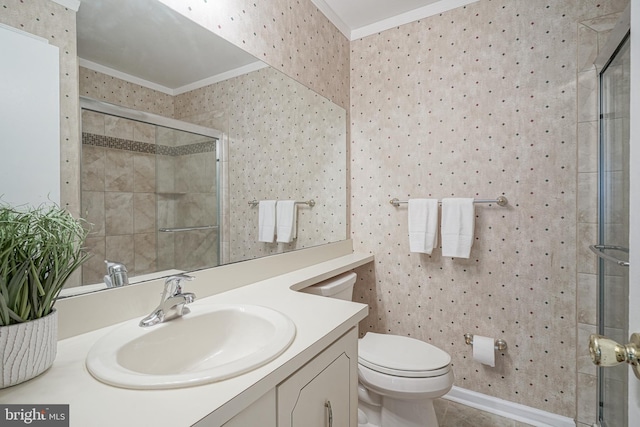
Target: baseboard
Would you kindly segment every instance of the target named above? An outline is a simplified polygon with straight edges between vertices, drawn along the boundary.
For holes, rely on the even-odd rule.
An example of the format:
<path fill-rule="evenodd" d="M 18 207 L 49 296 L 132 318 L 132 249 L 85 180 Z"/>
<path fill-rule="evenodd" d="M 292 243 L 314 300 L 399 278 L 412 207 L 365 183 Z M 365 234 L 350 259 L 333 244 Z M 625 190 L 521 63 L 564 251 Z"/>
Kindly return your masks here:
<path fill-rule="evenodd" d="M 494 397 L 455 386 L 442 398 L 458 403 L 528 424 L 539 427 L 575 427 L 576 423 L 573 419 L 527 406 Z"/>

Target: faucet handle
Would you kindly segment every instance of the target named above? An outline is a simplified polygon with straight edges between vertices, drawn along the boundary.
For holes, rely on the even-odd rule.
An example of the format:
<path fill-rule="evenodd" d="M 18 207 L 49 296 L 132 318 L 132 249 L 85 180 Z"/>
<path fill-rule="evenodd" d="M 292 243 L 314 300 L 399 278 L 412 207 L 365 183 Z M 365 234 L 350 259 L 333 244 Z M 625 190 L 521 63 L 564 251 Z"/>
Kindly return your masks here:
<path fill-rule="evenodd" d="M 107 270 L 107 275 L 103 277 L 108 288 L 124 286 L 129 284 L 126 266 L 124 264 L 107 260 L 104 260 Z"/>
<path fill-rule="evenodd" d="M 178 274 L 168 277 L 165 281 L 165 290 L 164 294 L 169 296 L 173 296 L 178 295 L 182 293 L 182 288 L 181 283 L 183 280 L 190 281 L 195 278 L 186 274 Z"/>
<path fill-rule="evenodd" d="M 127 271 L 126 267 L 123 263 L 111 261 L 105 259 L 104 261 L 107 267 L 107 271 L 110 273 L 111 272 Z"/>

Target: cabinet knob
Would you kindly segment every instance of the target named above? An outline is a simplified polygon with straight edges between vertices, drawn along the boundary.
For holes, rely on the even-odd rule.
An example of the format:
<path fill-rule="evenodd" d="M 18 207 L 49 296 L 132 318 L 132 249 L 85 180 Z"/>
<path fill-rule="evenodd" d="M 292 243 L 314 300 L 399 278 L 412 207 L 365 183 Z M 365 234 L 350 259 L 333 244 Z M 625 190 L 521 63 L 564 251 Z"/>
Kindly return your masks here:
<path fill-rule="evenodd" d="M 325 404 L 326 409 L 327 407 L 328 417 L 328 427 L 333 427 L 333 416 L 331 404 L 330 400 L 327 400 Z"/>

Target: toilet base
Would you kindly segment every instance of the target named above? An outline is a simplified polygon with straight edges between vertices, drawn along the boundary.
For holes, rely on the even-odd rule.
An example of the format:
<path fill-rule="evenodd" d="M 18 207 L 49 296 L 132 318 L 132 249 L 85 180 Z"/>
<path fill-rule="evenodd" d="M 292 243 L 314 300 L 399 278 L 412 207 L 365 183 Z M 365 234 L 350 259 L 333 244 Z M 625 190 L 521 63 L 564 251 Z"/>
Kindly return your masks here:
<path fill-rule="evenodd" d="M 387 397 L 383 397 L 383 403 L 381 407 L 372 406 L 359 401 L 358 416 L 358 427 L 437 427 L 439 426 L 432 400 L 399 400 Z"/>
<path fill-rule="evenodd" d="M 358 407 L 358 427 L 381 427 L 381 407 L 379 406 L 370 405 L 359 400 Z"/>
<path fill-rule="evenodd" d="M 387 397 L 383 397 L 383 402 L 381 414 L 381 427 L 393 426 L 400 427 L 438 427 L 438 422 L 432 400 L 399 400 Z"/>

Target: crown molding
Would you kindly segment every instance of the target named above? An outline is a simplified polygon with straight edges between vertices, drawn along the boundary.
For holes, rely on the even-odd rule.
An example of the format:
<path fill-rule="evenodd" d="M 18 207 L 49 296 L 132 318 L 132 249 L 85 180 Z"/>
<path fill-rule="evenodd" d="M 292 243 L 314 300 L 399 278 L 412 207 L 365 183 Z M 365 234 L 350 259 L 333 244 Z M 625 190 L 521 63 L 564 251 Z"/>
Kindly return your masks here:
<path fill-rule="evenodd" d="M 352 30 L 350 40 L 352 41 L 396 27 L 445 12 L 450 10 L 470 4 L 479 0 L 441 0 L 426 6 L 379 21 L 375 23 Z"/>
<path fill-rule="evenodd" d="M 207 86 L 232 78 L 240 76 L 269 66 L 267 64 L 260 61 L 256 61 L 247 65 L 230 70 L 226 72 L 203 79 L 190 84 L 179 87 L 173 90 L 173 95 L 177 95 L 201 88 Z"/>
<path fill-rule="evenodd" d="M 352 31 L 350 27 L 346 24 L 324 0 L 311 0 L 315 5 L 336 27 L 348 40 L 352 40 L 351 35 Z"/>
<path fill-rule="evenodd" d="M 129 82 L 170 95 L 174 95 L 174 90 L 172 89 L 152 82 L 120 71 L 82 58 L 78 58 L 80 66 L 92 70 Z"/>
<path fill-rule="evenodd" d="M 188 92 L 235 77 L 240 76 L 269 66 L 261 61 L 257 61 L 247 65 L 194 82 L 174 89 L 137 77 L 103 65 L 81 58 L 79 58 L 79 65 L 85 68 L 105 74 L 119 79 L 151 89 L 173 96 Z"/>
<path fill-rule="evenodd" d="M 78 11 L 81 1 L 82 0 L 51 0 L 54 2 L 60 5 L 76 12 Z"/>

